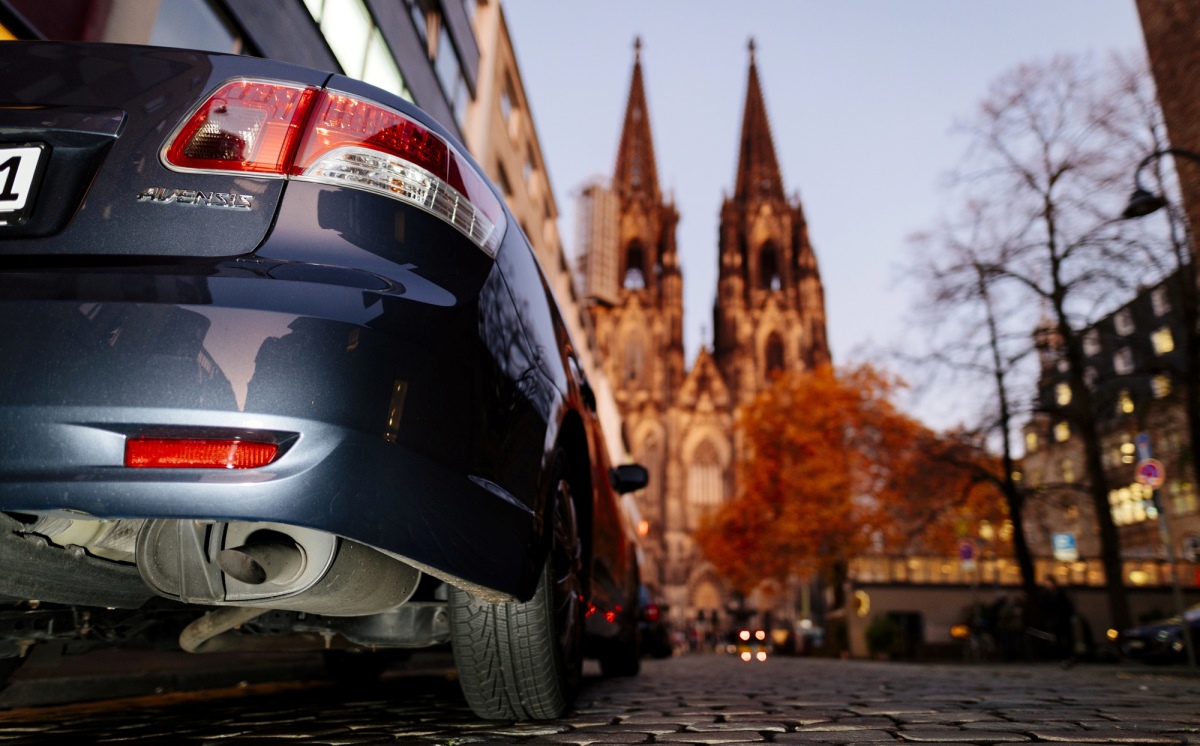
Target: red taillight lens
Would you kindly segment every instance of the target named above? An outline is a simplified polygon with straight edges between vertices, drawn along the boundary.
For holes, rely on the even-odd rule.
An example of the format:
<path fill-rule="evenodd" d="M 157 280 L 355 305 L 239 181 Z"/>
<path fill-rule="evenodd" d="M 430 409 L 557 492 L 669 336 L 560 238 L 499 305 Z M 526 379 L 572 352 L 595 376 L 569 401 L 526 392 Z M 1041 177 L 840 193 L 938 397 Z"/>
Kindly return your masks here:
<path fill-rule="evenodd" d="M 271 463 L 279 447 L 273 443 L 220 439 L 176 439 L 132 438 L 126 441 L 125 466 L 136 468 L 209 468 L 242 469 L 255 468 Z"/>
<path fill-rule="evenodd" d="M 190 118 L 172 141 L 165 154 L 167 163 L 179 169 L 235 171 L 282 175 L 286 173 L 301 135 L 303 123 L 316 93 L 315 89 L 269 82 L 241 80 L 229 83 L 216 91 Z"/>
<path fill-rule="evenodd" d="M 660 613 L 658 606 L 652 603 L 645 606 L 643 610 L 643 617 L 645 621 L 653 623 L 659 621 Z"/>
<path fill-rule="evenodd" d="M 223 85 L 194 113 L 167 146 L 163 157 L 169 166 L 185 170 L 245 172 L 283 176 L 372 191 L 422 208 L 451 224 L 491 256 L 495 256 L 507 222 L 503 206 L 471 164 L 439 135 L 395 110 L 345 94 L 271 82 L 242 80 Z"/>

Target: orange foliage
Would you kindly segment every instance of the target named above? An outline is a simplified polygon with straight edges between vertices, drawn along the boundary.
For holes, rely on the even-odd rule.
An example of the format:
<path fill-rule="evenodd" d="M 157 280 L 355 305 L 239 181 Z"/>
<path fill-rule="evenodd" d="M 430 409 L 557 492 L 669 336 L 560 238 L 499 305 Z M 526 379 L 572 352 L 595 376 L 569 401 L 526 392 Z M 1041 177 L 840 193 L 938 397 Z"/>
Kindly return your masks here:
<path fill-rule="evenodd" d="M 704 519 L 695 539 L 719 572 L 744 593 L 766 578 L 783 579 L 798 570 L 828 571 L 836 562 L 880 548 L 887 554 L 952 554 L 964 517 L 1002 521 L 1002 500 L 992 481 L 996 467 L 969 443 L 937 435 L 895 408 L 890 399 L 900 382 L 866 365 L 836 373 L 828 367 L 801 374 L 784 374 L 739 413 L 737 428 L 745 456 L 739 461 L 738 496 Z"/>

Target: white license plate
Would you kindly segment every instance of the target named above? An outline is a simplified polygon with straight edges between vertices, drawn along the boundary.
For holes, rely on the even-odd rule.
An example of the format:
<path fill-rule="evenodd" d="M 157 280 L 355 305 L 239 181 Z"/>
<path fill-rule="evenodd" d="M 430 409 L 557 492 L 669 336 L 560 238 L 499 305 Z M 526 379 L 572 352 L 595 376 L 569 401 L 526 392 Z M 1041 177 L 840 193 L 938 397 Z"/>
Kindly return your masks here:
<path fill-rule="evenodd" d="M 38 174 L 45 151 L 43 145 L 23 145 L 12 147 L 0 147 L 0 224 L 11 224 L 19 221 L 27 215 L 33 206 L 33 192 L 36 185 L 35 178 Z"/>

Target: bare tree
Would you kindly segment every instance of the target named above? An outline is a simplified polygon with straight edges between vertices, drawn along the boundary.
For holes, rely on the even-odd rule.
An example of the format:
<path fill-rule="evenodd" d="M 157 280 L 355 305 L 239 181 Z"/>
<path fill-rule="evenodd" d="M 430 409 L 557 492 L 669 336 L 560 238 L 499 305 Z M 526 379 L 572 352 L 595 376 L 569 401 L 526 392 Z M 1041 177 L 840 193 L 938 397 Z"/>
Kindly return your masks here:
<path fill-rule="evenodd" d="M 952 372 L 957 380 L 988 385 L 994 395 L 973 434 L 982 441 L 992 440 L 1000 452 L 1000 470 L 988 469 L 986 460 L 974 459 L 970 465 L 979 472 L 979 478 L 992 482 L 1004 497 L 1013 529 L 1012 542 L 1026 596 L 1034 599 L 1037 589 L 1034 565 L 1023 521 L 1026 493 L 1016 476 L 1015 453 L 1012 440 L 1018 418 L 1024 413 L 1013 393 L 1014 381 L 1021 381 L 1021 368 L 1031 350 L 1027 321 L 1015 308 L 1013 295 L 996 286 L 999 280 L 976 247 L 993 246 L 1003 238 L 990 230 L 986 211 L 979 203 L 965 204 L 959 224 L 944 224 L 936 233 L 914 236 L 913 243 L 918 259 L 917 273 L 925 288 L 928 303 L 921 308 L 923 325 L 930 332 L 931 350 L 926 359 L 936 367 Z"/>
<path fill-rule="evenodd" d="M 926 271 L 944 308 L 973 308 L 978 324 L 960 325 L 965 347 L 976 350 L 981 371 L 991 374 L 998 413 L 995 423 L 1007 473 L 1005 490 L 1016 529 L 1024 497 L 1011 475 L 1013 415 L 1011 387 L 1021 345 L 1013 340 L 1014 329 L 1032 340 L 1031 308 L 1044 315 L 1042 339 L 1070 387 L 1071 397 L 1052 414 L 1065 420 L 1083 448 L 1087 493 L 1094 508 L 1112 624 L 1121 629 L 1131 621 L 1123 585 L 1120 540 L 1110 511 L 1097 404 L 1085 368 L 1082 331 L 1113 308 L 1113 297 L 1122 297 L 1156 268 L 1164 244 L 1149 230 L 1118 220 L 1128 179 L 1145 150 L 1147 130 L 1135 138 L 1129 133 L 1146 124 L 1145 69 L 1116 58 L 1100 65 L 1087 58 L 1060 57 L 1045 63 L 1023 65 L 996 80 L 975 114 L 961 129 L 971 143 L 963 165 L 952 186 L 951 196 L 958 209 L 957 227 L 936 231 L 939 257 Z M 1026 312 L 1014 316 L 1004 308 L 1016 301 Z M 1033 571 L 1028 558 L 1022 572 Z"/>

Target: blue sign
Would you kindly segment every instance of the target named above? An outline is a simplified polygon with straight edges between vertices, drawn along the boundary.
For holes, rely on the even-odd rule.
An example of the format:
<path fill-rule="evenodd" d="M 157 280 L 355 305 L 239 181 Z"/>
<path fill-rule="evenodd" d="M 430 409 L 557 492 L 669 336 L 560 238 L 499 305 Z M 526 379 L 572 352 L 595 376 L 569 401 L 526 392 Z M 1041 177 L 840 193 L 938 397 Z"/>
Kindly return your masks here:
<path fill-rule="evenodd" d="M 1078 560 L 1079 556 L 1077 547 L 1075 534 L 1067 532 L 1053 534 L 1052 539 L 1053 555 L 1055 560 L 1065 562 L 1073 562 Z"/>
<path fill-rule="evenodd" d="M 1137 435 L 1134 440 L 1136 451 L 1137 461 L 1144 461 L 1153 458 L 1149 433 L 1143 432 Z"/>

